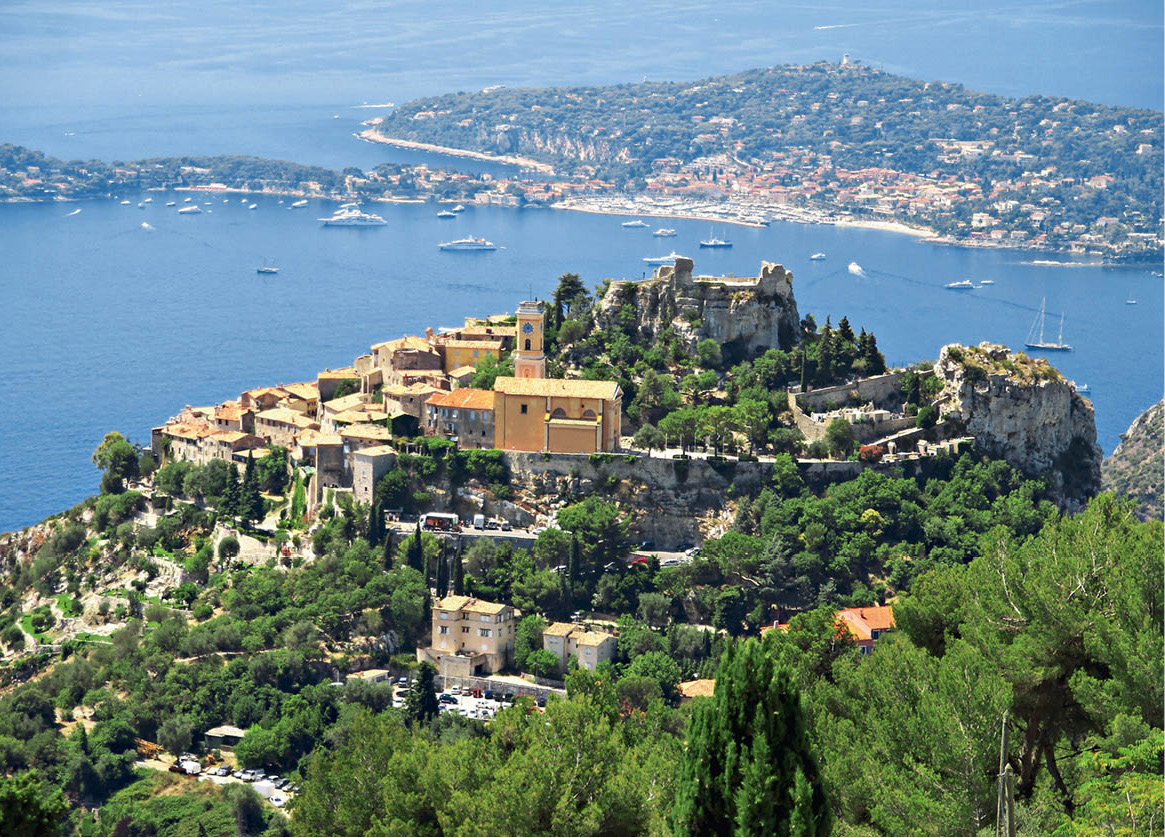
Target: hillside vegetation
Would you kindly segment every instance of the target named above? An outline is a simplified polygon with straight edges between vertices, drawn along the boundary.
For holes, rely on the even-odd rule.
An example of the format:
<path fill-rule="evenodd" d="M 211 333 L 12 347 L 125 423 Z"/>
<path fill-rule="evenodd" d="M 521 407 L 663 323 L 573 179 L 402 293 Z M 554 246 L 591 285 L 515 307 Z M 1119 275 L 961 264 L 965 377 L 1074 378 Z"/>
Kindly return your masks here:
<path fill-rule="evenodd" d="M 1102 484 L 1104 489 L 1133 497 L 1136 502 L 1138 514 L 1143 518 L 1161 519 L 1162 515 L 1162 482 L 1165 470 L 1163 427 L 1163 414 L 1165 410 L 1165 400 L 1155 404 L 1139 416 L 1122 436 L 1122 440 L 1111 457 L 1105 460 L 1102 466 Z"/>

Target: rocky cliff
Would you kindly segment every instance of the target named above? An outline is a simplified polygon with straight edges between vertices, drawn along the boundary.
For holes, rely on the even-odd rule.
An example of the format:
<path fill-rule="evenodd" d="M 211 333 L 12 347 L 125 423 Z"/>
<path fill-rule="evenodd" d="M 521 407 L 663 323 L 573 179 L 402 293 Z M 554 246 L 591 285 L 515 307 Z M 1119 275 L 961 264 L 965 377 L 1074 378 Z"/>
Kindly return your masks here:
<path fill-rule="evenodd" d="M 629 306 L 634 310 L 633 340 L 647 346 L 662 332 L 670 327 L 691 352 L 702 339 L 711 338 L 719 342 L 726 363 L 749 358 L 770 348 L 790 348 L 798 338 L 800 320 L 792 289 L 792 274 L 779 265 L 765 262 L 757 278 L 693 276 L 693 260 L 679 257 L 673 266 L 662 266 L 651 280 L 613 282 L 596 309 L 597 326 L 606 329 L 623 329 L 622 311 Z"/>
<path fill-rule="evenodd" d="M 945 345 L 933 369 L 944 386 L 939 397 L 941 413 L 964 423 L 968 434 L 974 436 L 977 448 L 994 457 L 1003 459 L 1032 477 L 1048 477 L 1053 499 L 1065 510 L 1076 510 L 1099 491 L 1102 453 L 1097 445 L 1093 407 L 1047 361 L 1012 352 L 1005 346 L 984 343 L 971 347 Z"/>
<path fill-rule="evenodd" d="M 1111 457 L 1102 463 L 1102 488 L 1131 496 L 1136 500 L 1138 516 L 1147 519 L 1162 519 L 1162 483 L 1165 460 L 1163 453 L 1163 415 L 1165 411 L 1165 400 L 1152 406 L 1133 421 Z"/>

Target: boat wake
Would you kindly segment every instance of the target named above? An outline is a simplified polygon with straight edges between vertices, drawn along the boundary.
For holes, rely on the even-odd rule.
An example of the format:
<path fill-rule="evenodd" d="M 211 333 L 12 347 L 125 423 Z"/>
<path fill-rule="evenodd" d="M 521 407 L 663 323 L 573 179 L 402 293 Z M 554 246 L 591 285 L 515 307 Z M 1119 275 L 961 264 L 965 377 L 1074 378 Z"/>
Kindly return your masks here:
<path fill-rule="evenodd" d="M 77 208 L 71 212 L 67 213 L 65 217 L 71 217 L 81 213 L 82 209 L 81 208 Z"/>

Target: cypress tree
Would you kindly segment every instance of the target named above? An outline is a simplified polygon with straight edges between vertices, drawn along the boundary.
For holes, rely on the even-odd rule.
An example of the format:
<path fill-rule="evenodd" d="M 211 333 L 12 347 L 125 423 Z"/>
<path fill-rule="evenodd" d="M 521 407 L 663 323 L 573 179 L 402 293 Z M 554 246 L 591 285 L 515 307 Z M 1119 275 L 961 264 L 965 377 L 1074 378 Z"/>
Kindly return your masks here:
<path fill-rule="evenodd" d="M 382 498 L 374 496 L 373 502 L 369 511 L 369 515 L 367 533 L 367 539 L 371 547 L 375 547 L 379 545 L 384 537 L 385 528 L 384 523 L 384 511 Z"/>
<path fill-rule="evenodd" d="M 255 462 L 253 457 L 248 455 L 241 487 L 239 516 L 245 525 L 249 526 L 263 518 L 263 504 L 259 491 L 258 480 L 255 470 Z"/>
<path fill-rule="evenodd" d="M 720 661 L 713 698 L 696 706 L 689 726 L 688 747 L 680 771 L 672 827 L 678 835 L 828 835 L 831 818 L 816 760 L 810 746 L 799 693 L 792 678 L 776 664 L 772 650 L 753 638 L 742 643 L 729 645 Z"/>
<path fill-rule="evenodd" d="M 453 591 L 455 595 L 461 596 L 465 594 L 464 567 L 461 555 L 459 553 L 453 557 Z"/>
<path fill-rule="evenodd" d="M 577 534 L 572 534 L 572 538 L 567 569 L 567 578 L 572 586 L 576 584 L 579 580 L 581 568 L 581 549 Z"/>
<path fill-rule="evenodd" d="M 241 493 L 240 481 L 237 464 L 231 463 L 229 473 L 224 492 L 220 513 L 228 518 L 233 518 L 239 514 L 239 504 Z"/>
<path fill-rule="evenodd" d="M 441 555 L 438 559 L 436 573 L 436 594 L 438 598 L 442 598 L 447 595 L 449 584 L 449 575 L 448 571 L 449 565 L 449 561 L 443 550 Z"/>
<path fill-rule="evenodd" d="M 409 545 L 406 555 L 408 565 L 419 571 L 424 571 L 424 553 L 420 522 L 418 520 L 415 531 L 414 536 Z"/>
<path fill-rule="evenodd" d="M 395 539 L 395 530 L 388 529 L 385 536 L 382 557 L 382 565 L 386 570 L 391 568 L 393 562 L 394 554 L 393 550 Z"/>
<path fill-rule="evenodd" d="M 416 679 L 411 686 L 405 700 L 404 710 L 406 719 L 412 724 L 427 723 L 438 717 L 439 707 L 434 687 L 436 671 L 432 664 L 426 662 L 422 662 L 417 672 Z"/>

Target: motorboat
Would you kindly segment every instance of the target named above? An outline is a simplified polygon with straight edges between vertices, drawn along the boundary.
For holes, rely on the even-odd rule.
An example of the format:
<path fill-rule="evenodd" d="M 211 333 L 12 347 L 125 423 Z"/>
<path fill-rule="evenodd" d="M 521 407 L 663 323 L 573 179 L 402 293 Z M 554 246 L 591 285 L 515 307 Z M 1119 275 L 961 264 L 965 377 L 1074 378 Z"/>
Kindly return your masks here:
<path fill-rule="evenodd" d="M 652 265 L 667 265 L 674 264 L 676 259 L 687 258 L 674 251 L 667 256 L 651 257 L 644 257 L 642 261 L 647 264 Z"/>
<path fill-rule="evenodd" d="M 643 220 L 639 219 L 635 219 L 631 221 L 622 222 L 621 226 L 625 228 L 644 228 L 648 226 Z"/>
<path fill-rule="evenodd" d="M 387 223 L 381 216 L 361 211 L 357 203 L 347 203 L 342 205 L 331 217 L 318 219 L 324 226 L 345 227 L 381 226 Z"/>
<path fill-rule="evenodd" d="M 653 236 L 658 237 L 673 237 L 677 235 L 675 229 L 669 228 L 659 228 L 653 232 Z"/>
<path fill-rule="evenodd" d="M 815 253 L 809 257 L 811 261 L 820 261 L 825 259 L 826 255 L 821 252 L 817 252 L 819 253 Z"/>
<path fill-rule="evenodd" d="M 197 204 L 191 204 L 191 205 L 183 207 L 178 210 L 178 214 L 198 214 L 204 212 Z"/>
<path fill-rule="evenodd" d="M 945 284 L 945 288 L 949 290 L 974 290 L 975 288 L 974 284 L 969 280 L 962 280 L 960 281 L 953 282 Z"/>
<path fill-rule="evenodd" d="M 483 238 L 469 236 L 464 238 L 438 244 L 439 249 L 446 251 L 492 251 L 497 250 L 497 246 L 493 243 Z"/>

